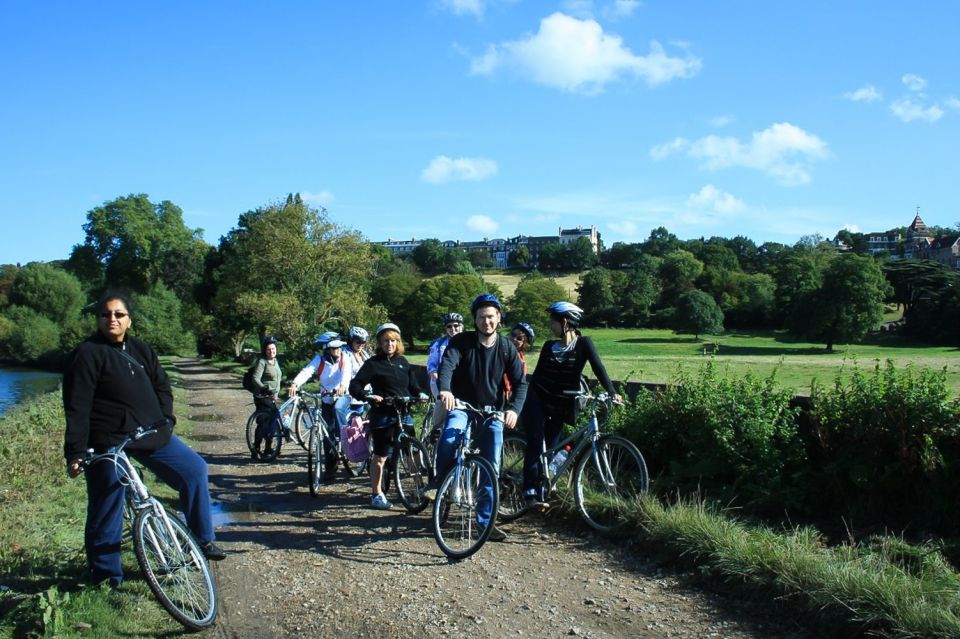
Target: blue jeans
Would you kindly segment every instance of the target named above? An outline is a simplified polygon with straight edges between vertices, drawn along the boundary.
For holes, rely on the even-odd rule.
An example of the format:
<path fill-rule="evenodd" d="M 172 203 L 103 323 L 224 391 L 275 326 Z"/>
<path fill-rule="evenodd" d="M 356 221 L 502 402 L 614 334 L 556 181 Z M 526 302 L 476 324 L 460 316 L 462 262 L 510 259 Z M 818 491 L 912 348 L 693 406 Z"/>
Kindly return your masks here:
<path fill-rule="evenodd" d="M 437 477 L 442 478 L 453 464 L 457 446 L 465 431 L 469 417 L 467 413 L 461 410 L 453 410 L 448 413 L 442 435 L 438 443 L 437 454 Z M 494 466 L 495 476 L 499 474 L 500 461 L 503 441 L 503 425 L 501 421 L 494 420 L 484 424 L 474 425 L 473 435 L 478 445 L 480 454 Z M 492 508 L 494 485 L 485 478 L 480 486 L 481 493 L 477 506 L 477 521 L 482 526 L 486 526 L 492 519 Z"/>
<path fill-rule="evenodd" d="M 96 582 L 108 580 L 115 586 L 123 581 L 120 550 L 123 528 L 122 507 L 125 487 L 118 480 L 115 465 L 106 460 L 89 467 L 85 473 L 88 492 L 87 519 L 85 529 L 85 545 L 91 577 Z M 131 451 L 127 454 L 141 463 L 165 483 L 179 492 L 182 509 L 186 515 L 188 527 L 200 545 L 214 540 L 208 484 L 207 465 L 203 458 L 174 435 L 166 446 L 154 451 Z"/>
<path fill-rule="evenodd" d="M 346 424 L 351 412 L 362 413 L 367 405 L 363 404 L 352 405 L 356 400 L 350 396 L 344 396 L 337 399 L 334 405 L 337 419 L 337 425 L 341 426 Z"/>

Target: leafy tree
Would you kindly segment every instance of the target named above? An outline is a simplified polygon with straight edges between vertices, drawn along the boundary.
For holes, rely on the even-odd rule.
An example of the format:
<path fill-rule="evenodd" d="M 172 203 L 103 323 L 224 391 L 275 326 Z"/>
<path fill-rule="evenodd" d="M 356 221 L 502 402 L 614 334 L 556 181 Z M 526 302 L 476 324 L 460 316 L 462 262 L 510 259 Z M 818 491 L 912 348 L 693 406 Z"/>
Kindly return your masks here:
<path fill-rule="evenodd" d="M 60 347 L 60 330 L 56 323 L 35 310 L 24 306 L 13 305 L 6 309 L 2 316 L 5 321 L 0 321 L 0 358 L 24 364 L 33 363 L 56 354 Z"/>
<path fill-rule="evenodd" d="M 416 266 L 425 272 L 436 272 L 450 266 L 446 261 L 448 251 L 438 239 L 429 238 L 421 241 L 417 247 L 411 253 L 412 259 Z"/>
<path fill-rule="evenodd" d="M 621 312 L 621 308 L 615 302 L 614 279 L 610 270 L 603 268 L 594 268 L 584 274 L 578 287 L 578 305 L 584 309 L 584 324 L 593 326 L 608 325 L 616 322 Z"/>
<path fill-rule="evenodd" d="M 836 235 L 836 239 L 850 247 L 853 252 L 860 254 L 868 254 L 869 249 L 867 238 L 865 234 L 857 232 L 852 232 L 846 229 L 841 229 Z"/>
<path fill-rule="evenodd" d="M 508 266 L 513 267 L 528 267 L 530 260 L 530 253 L 527 246 L 521 244 L 508 254 Z"/>
<path fill-rule="evenodd" d="M 206 246 L 201 239 L 202 231 L 188 229 L 183 222 L 181 209 L 169 201 L 153 204 L 144 193 L 118 198 L 88 212 L 87 223 L 83 226 L 86 236 L 84 244 L 76 246 L 69 262 L 87 282 L 95 281 L 92 257 L 103 266 L 103 279 L 112 285 L 140 292 L 147 291 L 160 282 L 179 293 L 183 299 L 189 298 L 193 287 L 200 279 Z"/>
<path fill-rule="evenodd" d="M 697 340 L 702 333 L 715 334 L 722 332 L 724 315 L 712 296 L 699 290 L 691 290 L 684 293 L 678 298 L 675 312 L 673 319 L 675 332 L 681 333 L 694 334 Z"/>
<path fill-rule="evenodd" d="M 537 268 L 542 271 L 554 270 L 554 271 L 563 269 L 566 262 L 566 251 L 564 246 L 558 243 L 545 244 L 540 247 Z"/>
<path fill-rule="evenodd" d="M 621 305 L 621 313 L 620 324 L 627 326 L 642 326 L 646 324 L 650 315 L 650 311 L 660 292 L 659 282 L 655 276 L 653 267 L 649 268 L 639 266 L 626 273 L 622 284 L 617 283 L 615 278 L 614 288 L 617 292 L 616 296 Z"/>
<path fill-rule="evenodd" d="M 537 336 L 549 336 L 549 318 L 546 312 L 546 308 L 555 301 L 567 299 L 567 294 L 563 287 L 554 280 L 545 277 L 537 271 L 532 271 L 522 277 L 508 305 L 509 311 L 504 323 L 510 328 L 518 322 L 523 321 L 531 324 L 534 328 Z"/>
<path fill-rule="evenodd" d="M 181 302 L 174 292 L 158 284 L 150 293 L 136 294 L 132 300 L 132 313 L 131 332 L 148 342 L 159 354 L 170 354 L 192 352 L 196 345 L 195 338 L 193 334 L 184 329 L 181 317 Z"/>
<path fill-rule="evenodd" d="M 757 261 L 759 249 L 752 240 L 744 236 L 736 236 L 731 239 L 723 240 L 725 245 L 737 258 L 741 270 L 748 272 L 756 272 L 759 270 L 757 266 Z"/>
<path fill-rule="evenodd" d="M 824 342 L 828 351 L 832 351 L 834 343 L 858 341 L 882 322 L 884 300 L 892 290 L 876 261 L 872 257 L 847 254 L 835 258 L 824 273 L 822 286 L 809 294 L 803 306 L 804 312 L 794 317 L 795 325 L 804 336 Z"/>
<path fill-rule="evenodd" d="M 468 259 L 470 264 L 476 269 L 490 268 L 496 265 L 488 250 L 481 248 L 476 248 L 471 250 L 470 250 Z"/>
<path fill-rule="evenodd" d="M 465 316 L 465 329 L 469 331 L 473 324 L 469 316 L 470 303 L 478 295 L 487 292 L 500 296 L 499 290 L 483 281 L 478 275 L 441 275 L 421 282 L 412 297 L 416 302 L 414 313 L 414 324 L 410 326 L 400 325 L 407 340 L 412 344 L 415 337 L 426 338 L 434 337 L 439 333 L 440 319 L 444 313 L 451 311 L 459 311 Z"/>
<path fill-rule="evenodd" d="M 82 288 L 77 278 L 64 270 L 45 263 L 34 262 L 26 265 L 18 271 L 12 283 L 9 293 L 10 303 L 31 308 L 61 326 L 78 317 L 84 300 Z"/>
<path fill-rule="evenodd" d="M 658 272 L 658 277 L 663 284 L 662 295 L 663 301 L 668 303 L 677 299 L 681 294 L 694 288 L 695 282 L 703 271 L 703 264 L 690 252 L 680 249 L 669 253 L 664 256 Z"/>
<path fill-rule="evenodd" d="M 410 272 L 398 272 L 374 281 L 371 286 L 370 298 L 372 303 L 380 305 L 385 309 L 387 318 L 402 328 L 411 327 L 405 334 L 410 332 L 417 326 L 419 309 L 415 292 L 421 283 L 421 278 Z"/>
<path fill-rule="evenodd" d="M 640 244 L 633 243 L 615 242 L 609 250 L 604 254 L 603 258 L 606 266 L 612 269 L 631 268 L 639 258 L 642 253 L 642 248 Z"/>
<path fill-rule="evenodd" d="M 666 228 L 661 226 L 652 230 L 647 240 L 642 243 L 642 252 L 657 257 L 664 257 L 680 248 L 680 242 L 676 236 L 669 232 Z"/>
<path fill-rule="evenodd" d="M 564 268 L 576 271 L 591 267 L 598 263 L 598 258 L 593 249 L 593 245 L 587 237 L 580 237 L 565 246 L 565 263 Z"/>
<path fill-rule="evenodd" d="M 368 295 L 372 265 L 370 246 L 358 233 L 340 228 L 328 219 L 324 210 L 317 210 L 305 205 L 299 195 L 290 195 L 284 201 L 240 215 L 238 227 L 222 239 L 219 250 L 221 263 L 210 279 L 218 284 L 213 306 L 220 341 L 229 343 L 237 354 L 248 335 L 255 332 L 260 337 L 268 330 L 292 347 L 300 345 L 299 354 L 305 354 L 312 337 L 328 327 L 340 330 L 352 324 L 372 324 L 383 316 L 383 307 L 370 307 Z"/>
<path fill-rule="evenodd" d="M 776 287 L 773 279 L 770 275 L 763 273 L 749 274 L 741 273 L 735 274 L 738 295 L 736 303 L 729 310 L 725 310 L 725 322 L 728 327 L 754 328 L 768 326 L 773 311 Z"/>
<path fill-rule="evenodd" d="M 817 289 L 821 283 L 821 274 L 813 255 L 808 252 L 799 252 L 790 250 L 781 253 L 773 270 L 773 277 L 776 285 L 774 297 L 775 321 L 781 324 L 788 324 L 796 317 L 803 313 L 801 306 L 807 298 L 808 294 Z"/>

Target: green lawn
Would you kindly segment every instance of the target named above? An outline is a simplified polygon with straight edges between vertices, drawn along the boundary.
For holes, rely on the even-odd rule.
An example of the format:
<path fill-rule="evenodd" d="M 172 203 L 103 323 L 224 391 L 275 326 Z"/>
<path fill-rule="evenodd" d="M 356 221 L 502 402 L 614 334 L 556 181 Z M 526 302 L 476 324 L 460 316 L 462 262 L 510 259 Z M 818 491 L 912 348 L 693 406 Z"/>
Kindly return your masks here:
<path fill-rule="evenodd" d="M 696 369 L 711 357 L 734 375 L 742 375 L 748 371 L 765 377 L 776 369 L 780 384 L 802 394 L 808 393 L 814 377 L 822 383 L 831 383 L 837 372 L 857 365 L 870 368 L 890 358 L 899 367 L 910 365 L 938 370 L 947 368 L 947 381 L 955 396 L 960 393 L 960 349 L 953 347 L 931 346 L 908 342 L 891 337 L 869 339 L 860 344 L 836 345 L 833 353 L 827 352 L 824 345 L 793 340 L 784 332 L 731 333 L 718 336 L 703 336 L 699 339 L 665 330 L 649 329 L 585 329 L 585 333 L 595 340 L 608 371 L 614 380 L 667 383 L 675 378 L 679 370 Z M 528 356 L 528 367 L 533 371 L 542 341 L 538 341 L 535 351 Z M 415 353 L 408 356 L 415 363 L 425 363 L 425 356 Z M 714 343 L 718 346 L 716 354 L 712 353 Z"/>

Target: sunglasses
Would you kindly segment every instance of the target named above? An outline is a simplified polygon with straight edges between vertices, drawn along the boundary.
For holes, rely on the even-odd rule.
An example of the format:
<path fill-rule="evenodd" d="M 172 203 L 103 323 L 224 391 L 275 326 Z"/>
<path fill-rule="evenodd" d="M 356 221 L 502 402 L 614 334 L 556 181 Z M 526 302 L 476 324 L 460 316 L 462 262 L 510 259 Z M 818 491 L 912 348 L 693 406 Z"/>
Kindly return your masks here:
<path fill-rule="evenodd" d="M 446 328 L 456 328 L 462 326 L 462 324 L 458 323 L 454 323 L 452 324 L 448 324 L 447 323 Z"/>
<path fill-rule="evenodd" d="M 353 343 L 362 345 L 367 343 L 367 340 L 354 339 L 353 342 Z"/>
<path fill-rule="evenodd" d="M 525 341 L 526 339 L 526 335 L 522 334 L 513 334 L 512 333 L 511 338 L 517 341 Z"/>
<path fill-rule="evenodd" d="M 105 311 L 100 313 L 100 317 L 106 319 L 113 317 L 118 319 L 122 319 L 128 316 L 128 313 L 123 311 Z"/>

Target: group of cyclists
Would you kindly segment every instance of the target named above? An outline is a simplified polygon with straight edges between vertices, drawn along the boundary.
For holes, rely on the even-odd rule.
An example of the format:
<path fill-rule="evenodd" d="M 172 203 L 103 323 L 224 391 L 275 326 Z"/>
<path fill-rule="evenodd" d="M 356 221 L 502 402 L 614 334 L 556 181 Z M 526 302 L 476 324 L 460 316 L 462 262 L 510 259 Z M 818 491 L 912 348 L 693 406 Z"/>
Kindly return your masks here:
<path fill-rule="evenodd" d="M 502 419 L 488 420 L 480 431 L 473 430 L 474 445 L 499 475 L 504 429 L 515 429 L 521 422 L 526 432 L 523 484 L 526 506 L 541 513 L 551 506 L 539 480 L 541 451 L 559 441 L 563 425 L 575 421 L 575 398 L 568 392 L 580 390 L 583 370 L 589 361 L 595 377 L 612 397 L 619 398 L 591 339 L 579 331 L 583 310 L 568 301 L 556 301 L 547 308 L 553 338 L 543 344 L 533 373 L 527 376 L 526 356 L 537 338 L 531 324 L 519 321 L 506 337 L 499 334 L 504 309 L 495 295 L 483 294 L 471 301 L 470 318 L 474 330 L 464 331 L 464 316 L 455 310 L 442 315 L 444 333 L 430 344 L 426 365 L 430 396 L 421 388 L 413 368 L 405 357 L 400 327 L 389 322 L 375 330 L 373 355 L 367 350 L 368 332 L 360 326 L 351 327 L 343 340 L 336 332 L 327 332 L 316 338 L 317 354 L 294 378 L 286 391 L 291 398 L 307 381 L 314 380 L 321 386 L 323 418 L 336 435 L 352 413 L 366 406 L 372 450 L 370 469 L 372 508 L 389 509 L 393 506 L 382 492 L 382 473 L 398 428 L 413 420 L 388 402 L 395 397 L 417 397 L 435 400 L 433 423 L 437 440 L 436 477 L 441 478 L 454 461 L 455 449 L 468 423 L 468 415 L 457 403 L 494 408 L 502 414 Z M 270 336 L 263 339 L 261 356 L 252 371 L 257 407 L 272 408 L 281 391 L 280 369 L 276 362 L 277 340 Z M 327 453 L 325 481 L 334 479 L 337 464 L 336 451 Z M 479 503 L 477 517 L 482 525 L 494 520 L 494 514 Z M 493 524 L 489 541 L 504 541 L 507 535 Z M 435 499 L 437 486 L 431 482 L 423 495 L 429 500 Z M 490 482 L 477 488 L 489 494 L 496 488 Z"/>

